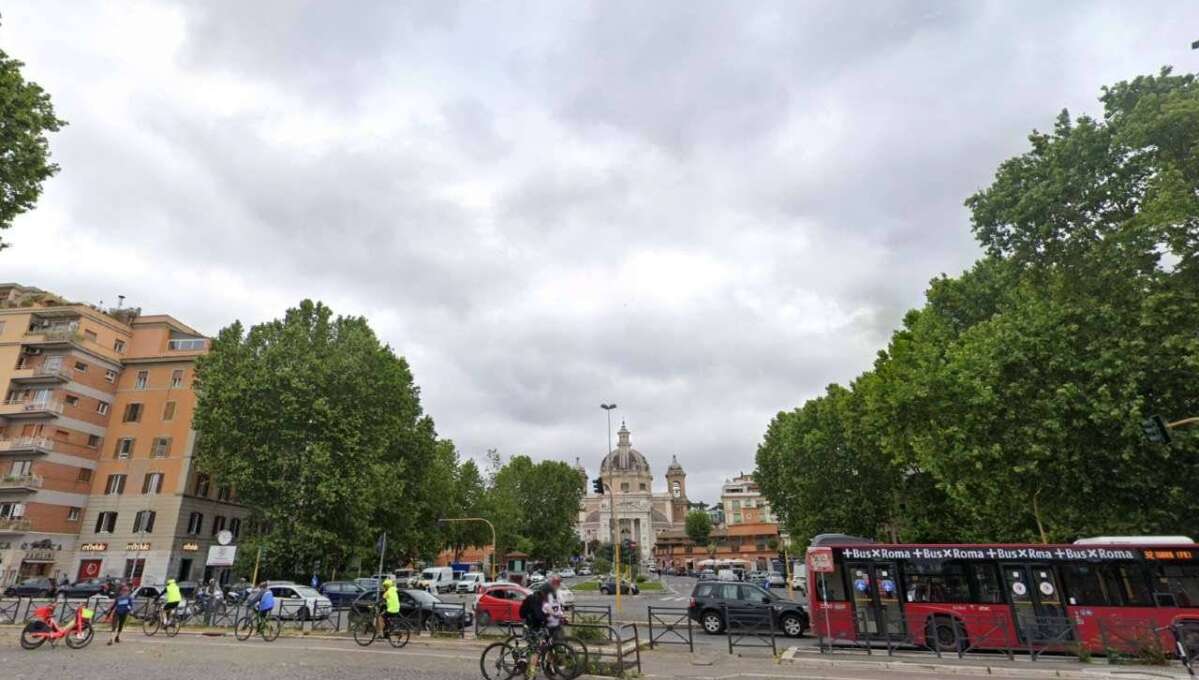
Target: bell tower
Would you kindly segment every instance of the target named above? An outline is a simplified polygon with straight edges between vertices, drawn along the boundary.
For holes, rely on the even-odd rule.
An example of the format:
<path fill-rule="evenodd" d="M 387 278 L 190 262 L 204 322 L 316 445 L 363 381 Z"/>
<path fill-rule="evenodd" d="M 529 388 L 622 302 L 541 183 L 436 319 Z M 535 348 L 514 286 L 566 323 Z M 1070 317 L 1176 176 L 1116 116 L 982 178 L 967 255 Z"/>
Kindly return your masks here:
<path fill-rule="evenodd" d="M 672 455 L 672 461 L 666 471 L 665 477 L 672 510 L 671 514 L 674 522 L 682 522 L 690 508 L 686 493 L 685 480 L 686 474 L 676 457 Z"/>

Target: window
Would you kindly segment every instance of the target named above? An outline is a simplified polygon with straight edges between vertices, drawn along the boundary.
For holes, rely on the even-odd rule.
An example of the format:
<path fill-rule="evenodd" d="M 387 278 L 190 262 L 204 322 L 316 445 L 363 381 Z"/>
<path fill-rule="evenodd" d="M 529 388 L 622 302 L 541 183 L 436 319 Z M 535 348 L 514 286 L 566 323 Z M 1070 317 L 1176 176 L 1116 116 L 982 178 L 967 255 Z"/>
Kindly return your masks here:
<path fill-rule="evenodd" d="M 227 485 L 219 485 L 217 493 L 217 501 L 228 501 L 230 498 L 230 487 Z"/>
<path fill-rule="evenodd" d="M 1003 604 L 1002 588 L 999 583 L 995 565 L 991 564 L 974 564 L 973 570 L 978 596 L 977 602 Z"/>
<path fill-rule="evenodd" d="M 92 470 L 85 468 L 80 468 L 77 477 L 77 482 L 86 483 L 91 481 L 92 477 Z"/>
<path fill-rule="evenodd" d="M 224 516 L 216 515 L 214 517 L 211 532 L 211 536 L 215 536 L 221 531 L 225 529 L 226 518 Z"/>
<path fill-rule="evenodd" d="M 81 514 L 81 508 L 77 507 L 69 507 L 67 515 L 67 520 L 72 522 L 76 522 L 80 520 Z"/>
<path fill-rule="evenodd" d="M 23 518 L 25 508 L 23 503 L 10 502 L 0 503 L 0 519 L 10 519 L 14 520 Z"/>
<path fill-rule="evenodd" d="M 1161 594 L 1168 594 L 1179 607 L 1199 607 L 1199 565 L 1160 565 L 1155 579 L 1156 591 Z"/>
<path fill-rule="evenodd" d="M 98 435 L 92 434 L 88 435 L 87 446 L 94 449 L 100 447 L 101 439 Z"/>
<path fill-rule="evenodd" d="M 125 486 L 126 476 L 125 474 L 110 474 L 107 479 L 105 494 L 108 495 L 118 495 L 123 494 Z"/>
<path fill-rule="evenodd" d="M 160 494 L 162 488 L 164 476 L 162 472 L 154 472 L 145 474 L 142 491 L 142 494 Z"/>
<path fill-rule="evenodd" d="M 622 482 L 620 486 L 622 492 L 627 492 L 630 490 L 630 486 L 628 482 Z"/>
<path fill-rule="evenodd" d="M 120 353 L 124 353 L 126 345 L 124 341 L 118 339 L 114 341 L 113 348 L 115 352 Z"/>
<path fill-rule="evenodd" d="M 205 345 L 205 340 L 201 338 L 195 338 L 191 339 L 173 339 L 168 341 L 168 350 L 173 351 L 188 351 L 203 350 Z"/>
<path fill-rule="evenodd" d="M 18 461 L 13 461 L 10 467 L 10 475 L 13 477 L 26 477 L 32 475 L 32 460 L 16 460 Z"/>
<path fill-rule="evenodd" d="M 68 442 L 70 438 L 70 433 L 66 430 L 60 429 L 56 429 L 54 437 L 56 441 L 64 442 Z"/>
<path fill-rule="evenodd" d="M 922 562 L 912 561 L 905 566 L 908 602 L 935 602 L 939 603 L 972 602 L 965 564 L 958 562 L 940 562 L 936 561 Z"/>
<path fill-rule="evenodd" d="M 123 418 L 123 422 L 139 422 L 141 417 L 142 409 L 142 403 L 131 403 L 126 406 Z"/>
<path fill-rule="evenodd" d="M 152 457 L 157 458 L 163 458 L 168 457 L 170 450 L 171 438 L 167 437 L 158 437 L 154 439 L 152 451 Z"/>
<path fill-rule="evenodd" d="M 203 514 L 198 512 L 192 512 L 189 516 L 187 531 L 188 535 L 199 535 L 201 532 L 203 524 Z"/>
<path fill-rule="evenodd" d="M 96 332 L 89 329 L 84 329 L 84 335 L 85 339 L 94 342 L 98 342 L 98 336 Z"/>
<path fill-rule="evenodd" d="M 1061 569 L 1069 596 L 1068 603 L 1072 605 L 1099 606 L 1121 606 L 1120 587 L 1114 564 L 1066 564 Z"/>
<path fill-rule="evenodd" d="M 1134 564 L 1119 564 L 1117 568 L 1125 604 L 1129 606 L 1154 606 L 1153 598 L 1149 582 L 1148 575 L 1142 565 Z"/>
<path fill-rule="evenodd" d="M 642 491 L 646 491 L 647 488 L 645 483 L 643 482 L 639 484 L 639 490 Z"/>
<path fill-rule="evenodd" d="M 152 533 L 156 516 L 156 512 L 148 510 L 144 510 L 136 513 L 133 528 L 133 533 Z"/>
<path fill-rule="evenodd" d="M 162 420 L 165 421 L 170 421 L 174 418 L 176 407 L 176 401 L 167 401 L 164 405 Z"/>
<path fill-rule="evenodd" d="M 112 533 L 115 529 L 118 514 L 112 511 L 100 512 L 95 525 L 95 533 Z"/>
<path fill-rule="evenodd" d="M 117 375 L 117 371 L 109 369 L 105 373 L 105 378 L 107 382 L 111 383 L 115 383 Z"/>
<path fill-rule="evenodd" d="M 170 384 L 170 388 L 179 388 L 183 386 L 184 370 L 180 369 L 175 369 L 172 373 Z"/>
<path fill-rule="evenodd" d="M 146 370 L 141 370 L 136 374 L 135 385 L 134 384 L 135 389 L 146 389 L 148 385 L 149 372 Z"/>
<path fill-rule="evenodd" d="M 240 518 L 231 518 L 228 527 L 234 538 L 238 538 L 240 536 L 241 520 Z"/>
<path fill-rule="evenodd" d="M 828 574 L 816 575 L 815 584 L 817 595 L 821 601 L 847 601 L 843 577 L 842 564 L 836 564 L 834 572 Z"/>
<path fill-rule="evenodd" d="M 126 459 L 131 457 L 134 449 L 135 439 L 126 437 L 117 440 L 117 441 L 114 453 L 114 457 L 120 459 Z"/>
<path fill-rule="evenodd" d="M 207 497 L 208 495 L 210 483 L 210 478 L 205 473 L 198 473 L 196 477 L 195 488 L 195 495 L 203 497 Z"/>
<path fill-rule="evenodd" d="M 96 412 L 101 415 L 107 415 L 111 405 L 107 402 L 99 401 L 97 405 Z"/>
<path fill-rule="evenodd" d="M 82 373 L 86 373 L 88 369 L 88 365 L 84 362 L 80 361 L 76 361 L 74 365 L 75 371 Z"/>
<path fill-rule="evenodd" d="M 67 394 L 65 397 L 64 401 L 67 406 L 74 407 L 78 406 L 79 400 L 79 396 Z"/>

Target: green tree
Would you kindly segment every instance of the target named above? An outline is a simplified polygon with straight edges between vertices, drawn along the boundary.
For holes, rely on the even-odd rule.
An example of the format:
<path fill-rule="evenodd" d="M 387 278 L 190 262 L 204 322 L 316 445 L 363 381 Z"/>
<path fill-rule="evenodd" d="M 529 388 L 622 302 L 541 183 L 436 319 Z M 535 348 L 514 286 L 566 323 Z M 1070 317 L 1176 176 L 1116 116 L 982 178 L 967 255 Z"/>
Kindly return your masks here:
<path fill-rule="evenodd" d="M 526 456 L 517 455 L 497 468 L 498 458 L 493 459 L 491 481 L 483 505 L 495 526 L 501 554 L 515 549 L 529 553 L 532 559 L 562 564 L 574 553 L 578 540 L 576 530 L 578 511 L 584 492 L 577 473 L 570 465 L 559 461 L 543 461 L 536 463 Z"/>
<path fill-rule="evenodd" d="M 421 507 L 414 508 L 408 499 L 421 490 L 410 481 L 428 467 L 430 459 L 444 456 L 445 445 L 438 446 L 431 420 L 423 415 L 417 390 L 406 362 L 378 340 L 363 317 L 334 317 L 329 307 L 306 300 L 279 319 L 254 326 L 247 333 L 238 321 L 221 331 L 208 354 L 197 361 L 195 429 L 196 467 L 234 486 L 240 501 L 252 509 L 257 532 L 243 540 L 243 545 L 264 547 L 265 573 L 281 575 L 304 574 L 320 563 L 325 571 L 344 566 L 355 558 L 371 557 L 378 534 L 388 530 L 390 547 L 403 547 L 417 524 L 411 517 L 429 514 Z"/>
<path fill-rule="evenodd" d="M 712 531 L 712 522 L 707 512 L 700 510 L 694 510 L 687 513 L 685 520 L 685 532 L 689 539 L 697 546 L 703 546 L 707 545 Z"/>
<path fill-rule="evenodd" d="M 10 228 L 15 217 L 32 209 L 41 193 L 44 181 L 56 173 L 60 167 L 50 161 L 50 151 L 46 134 L 57 131 L 66 123 L 56 117 L 48 94 L 37 84 L 24 79 L 20 69 L 25 65 L 0 50 L 0 230 Z M 0 250 L 7 246 L 0 238 Z"/>

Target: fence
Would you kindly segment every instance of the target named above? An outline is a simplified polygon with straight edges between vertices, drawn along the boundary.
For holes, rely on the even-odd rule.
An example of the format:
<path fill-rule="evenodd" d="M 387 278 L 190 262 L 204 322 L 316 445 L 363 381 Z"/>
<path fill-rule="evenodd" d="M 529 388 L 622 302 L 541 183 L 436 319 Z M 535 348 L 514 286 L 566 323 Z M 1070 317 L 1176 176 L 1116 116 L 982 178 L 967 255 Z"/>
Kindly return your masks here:
<path fill-rule="evenodd" d="M 648 606 L 647 611 L 649 644 L 652 650 L 657 645 L 687 645 L 690 652 L 694 652 L 693 623 L 687 608 L 671 607 L 660 607 Z"/>
<path fill-rule="evenodd" d="M 624 677 L 626 672 L 631 669 L 641 673 L 640 642 L 639 630 L 636 623 L 624 624 L 618 627 L 607 624 L 589 623 L 572 623 L 566 633 L 582 640 L 598 638 L 605 641 L 598 643 L 585 641 L 586 651 L 585 659 L 587 667 L 585 672 Z"/>
<path fill-rule="evenodd" d="M 777 655 L 775 617 L 773 608 L 769 606 L 744 606 L 730 607 L 722 604 L 722 612 L 729 653 L 734 653 L 734 647 L 769 648 L 772 655 Z"/>

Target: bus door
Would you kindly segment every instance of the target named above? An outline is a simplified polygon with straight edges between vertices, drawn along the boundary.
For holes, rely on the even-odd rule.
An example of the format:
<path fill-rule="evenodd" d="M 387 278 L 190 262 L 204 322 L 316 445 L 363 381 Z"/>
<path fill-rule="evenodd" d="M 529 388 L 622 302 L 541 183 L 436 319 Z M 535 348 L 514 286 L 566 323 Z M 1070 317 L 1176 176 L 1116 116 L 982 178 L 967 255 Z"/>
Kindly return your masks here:
<path fill-rule="evenodd" d="M 900 599 L 896 565 L 891 562 L 870 563 L 866 562 L 848 562 L 847 567 L 853 593 L 855 623 L 858 636 L 864 639 L 875 637 L 901 638 L 905 636 L 905 627 Z"/>
<path fill-rule="evenodd" d="M 1017 628 L 1017 634 L 1021 642 L 1064 642 L 1072 639 L 1071 630 L 1054 570 L 1048 564 L 1017 564 L 1009 563 L 1000 565 Z"/>

